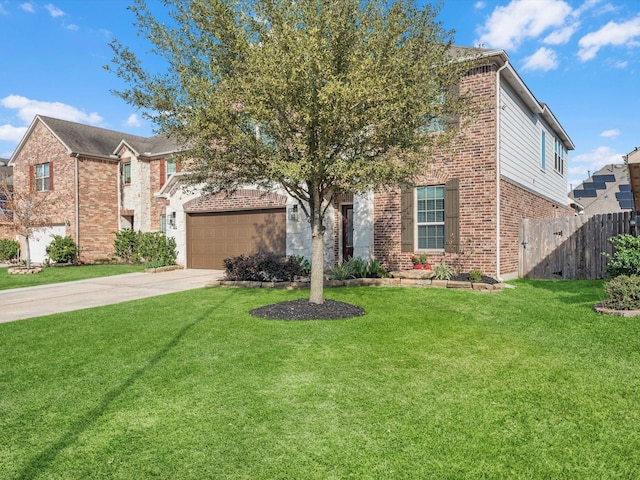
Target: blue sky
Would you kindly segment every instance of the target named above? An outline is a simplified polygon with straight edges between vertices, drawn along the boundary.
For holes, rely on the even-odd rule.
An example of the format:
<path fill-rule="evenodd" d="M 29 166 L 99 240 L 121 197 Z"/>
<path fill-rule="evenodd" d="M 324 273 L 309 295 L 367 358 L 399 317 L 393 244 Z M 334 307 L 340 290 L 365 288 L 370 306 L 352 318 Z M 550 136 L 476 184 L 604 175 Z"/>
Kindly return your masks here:
<path fill-rule="evenodd" d="M 630 0 L 445 0 L 439 17 L 445 28 L 455 30 L 455 44 L 505 49 L 515 68 L 538 100 L 547 104 L 575 143 L 576 149 L 569 154 L 569 184 L 575 187 L 603 165 L 622 162 L 622 156 L 640 145 L 640 1 Z M 42 114 L 144 136 L 152 135 L 154 127 L 142 119 L 137 111 L 109 92 L 122 86 L 117 78 L 102 68 L 113 58 L 108 42 L 115 38 L 140 54 L 150 49 L 148 43 L 138 37 L 133 15 L 127 10 L 128 0 L 0 0 L 0 158 L 9 158 L 36 114 Z M 146 0 L 154 10 L 161 8 L 161 0 Z"/>

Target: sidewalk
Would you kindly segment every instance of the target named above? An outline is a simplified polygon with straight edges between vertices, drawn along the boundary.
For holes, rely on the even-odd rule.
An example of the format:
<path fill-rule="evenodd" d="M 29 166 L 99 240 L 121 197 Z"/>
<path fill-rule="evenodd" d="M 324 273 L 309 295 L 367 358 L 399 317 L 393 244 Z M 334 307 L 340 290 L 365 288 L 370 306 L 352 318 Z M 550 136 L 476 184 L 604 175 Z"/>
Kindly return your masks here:
<path fill-rule="evenodd" d="M 142 272 L 70 282 L 0 291 L 0 323 L 40 316 L 106 305 L 204 287 L 208 281 L 221 279 L 225 273 L 221 270 L 208 270 L 183 269 L 157 273 L 146 273 Z"/>

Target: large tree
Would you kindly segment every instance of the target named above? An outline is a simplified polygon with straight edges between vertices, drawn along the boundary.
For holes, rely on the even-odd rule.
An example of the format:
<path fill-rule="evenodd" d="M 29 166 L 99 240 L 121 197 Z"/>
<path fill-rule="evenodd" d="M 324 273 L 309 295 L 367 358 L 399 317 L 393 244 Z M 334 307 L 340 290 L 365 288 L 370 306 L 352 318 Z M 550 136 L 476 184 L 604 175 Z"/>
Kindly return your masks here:
<path fill-rule="evenodd" d="M 470 103 L 455 87 L 471 65 L 452 54 L 452 33 L 444 31 L 437 19 L 438 10 L 431 5 L 417 6 L 410 0 L 165 0 L 169 15 L 167 21 L 161 21 L 142 0 L 133 6 L 140 32 L 154 44 L 152 52 L 166 59 L 166 71 L 149 73 L 140 57 L 114 39 L 111 45 L 116 55 L 110 68 L 125 82 L 126 88 L 115 93 L 153 118 L 159 132 L 176 137 L 185 147 L 182 157 L 193 160 L 191 182 L 204 184 L 209 192 L 230 191 L 247 184 L 268 188 L 281 187 L 298 201 L 310 224 L 312 233 L 312 263 L 310 303 L 323 303 L 323 287 L 325 214 L 335 196 L 344 193 L 356 194 L 386 186 L 409 182 L 418 174 L 423 173 L 432 147 L 449 143 L 454 132 L 448 129 L 434 133 L 442 117 L 465 113 Z"/>

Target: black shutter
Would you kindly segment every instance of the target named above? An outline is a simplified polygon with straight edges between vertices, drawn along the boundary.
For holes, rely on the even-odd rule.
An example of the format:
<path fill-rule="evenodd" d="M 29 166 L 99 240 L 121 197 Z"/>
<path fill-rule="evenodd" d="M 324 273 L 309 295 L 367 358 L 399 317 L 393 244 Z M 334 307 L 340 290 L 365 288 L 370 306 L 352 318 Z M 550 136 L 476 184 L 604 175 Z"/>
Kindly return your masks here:
<path fill-rule="evenodd" d="M 401 187 L 401 252 L 414 252 L 415 221 L 414 220 L 415 216 L 414 199 L 414 187 L 406 186 Z"/>
<path fill-rule="evenodd" d="M 459 233 L 459 178 L 453 178 L 446 182 L 445 191 L 445 252 L 450 253 L 459 253 L 460 236 Z"/>

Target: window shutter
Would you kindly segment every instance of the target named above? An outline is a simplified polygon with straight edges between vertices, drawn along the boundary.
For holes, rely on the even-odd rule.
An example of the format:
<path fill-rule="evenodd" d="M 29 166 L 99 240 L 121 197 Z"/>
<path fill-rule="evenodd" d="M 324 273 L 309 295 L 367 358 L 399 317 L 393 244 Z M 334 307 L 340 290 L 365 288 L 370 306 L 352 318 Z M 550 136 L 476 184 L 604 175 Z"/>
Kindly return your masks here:
<path fill-rule="evenodd" d="M 34 192 L 35 188 L 35 169 L 34 165 L 30 165 L 29 168 L 29 190 Z"/>
<path fill-rule="evenodd" d="M 459 178 L 454 178 L 447 181 L 445 188 L 445 252 L 450 253 L 459 253 L 459 246 L 460 242 L 459 233 Z"/>
<path fill-rule="evenodd" d="M 54 188 L 54 166 L 53 162 L 49 162 L 49 190 L 51 190 L 51 192 Z"/>
<path fill-rule="evenodd" d="M 414 252 L 415 223 L 414 218 L 415 217 L 414 200 L 414 188 L 407 186 L 403 186 L 401 189 L 401 252 Z"/>
<path fill-rule="evenodd" d="M 164 185 L 166 181 L 166 161 L 164 158 L 160 160 L 160 178 L 159 180 L 160 186 Z"/>

